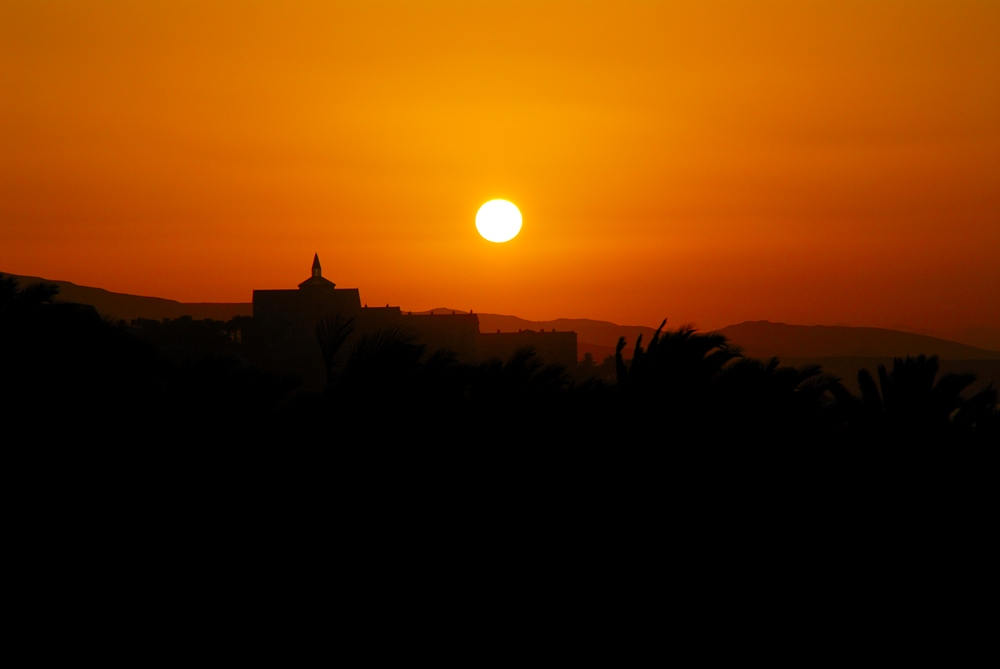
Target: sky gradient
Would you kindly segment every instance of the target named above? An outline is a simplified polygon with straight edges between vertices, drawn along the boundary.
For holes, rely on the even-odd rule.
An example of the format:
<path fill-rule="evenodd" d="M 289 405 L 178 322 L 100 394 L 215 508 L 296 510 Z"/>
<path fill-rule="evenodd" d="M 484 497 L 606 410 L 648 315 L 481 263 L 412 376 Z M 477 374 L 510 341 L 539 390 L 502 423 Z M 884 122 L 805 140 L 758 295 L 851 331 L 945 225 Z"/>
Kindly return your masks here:
<path fill-rule="evenodd" d="M 442 306 L 532 318 L 585 317 L 642 325 L 695 323 L 707 329 L 747 320 L 893 327 L 1000 346 L 1000 6 L 998 2 L 432 2 L 368 2 L 0 2 L 0 270 L 188 301 L 249 301 L 254 288 L 291 288 L 308 276 L 313 253 L 320 252 L 326 276 L 342 287 L 360 287 L 363 301 L 419 310 Z M 484 241 L 475 230 L 478 206 L 496 197 L 515 202 L 525 218 L 521 235 L 504 245 Z"/>

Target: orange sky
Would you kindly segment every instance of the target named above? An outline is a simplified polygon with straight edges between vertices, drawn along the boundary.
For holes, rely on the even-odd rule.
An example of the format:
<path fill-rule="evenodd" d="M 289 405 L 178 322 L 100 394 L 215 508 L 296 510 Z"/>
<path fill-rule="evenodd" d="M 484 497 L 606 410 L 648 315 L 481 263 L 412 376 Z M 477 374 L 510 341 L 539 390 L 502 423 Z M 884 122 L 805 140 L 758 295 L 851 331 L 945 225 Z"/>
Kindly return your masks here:
<path fill-rule="evenodd" d="M 416 310 L 444 306 L 536 318 L 587 317 L 639 324 L 695 322 L 708 329 L 747 319 L 899 327 L 955 336 L 962 328 L 1000 329 L 1000 4 L 996 2 L 539 2 L 201 2 L 2 2 L 0 17 L 0 270 L 189 301 L 249 301 L 252 288 L 292 287 L 307 276 L 313 251 L 319 251 L 327 277 L 344 287 L 360 287 L 363 301 Z M 492 198 L 508 198 L 521 208 L 525 226 L 514 242 L 498 245 L 480 239 L 473 224 L 478 205 Z"/>

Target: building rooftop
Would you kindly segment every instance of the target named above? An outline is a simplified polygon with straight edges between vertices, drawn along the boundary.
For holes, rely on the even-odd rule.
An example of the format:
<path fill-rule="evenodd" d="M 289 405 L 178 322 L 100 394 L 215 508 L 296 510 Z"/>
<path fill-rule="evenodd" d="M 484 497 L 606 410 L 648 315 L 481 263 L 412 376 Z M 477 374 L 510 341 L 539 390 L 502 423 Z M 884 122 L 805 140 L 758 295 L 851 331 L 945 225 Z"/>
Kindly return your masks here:
<path fill-rule="evenodd" d="M 318 253 L 315 253 L 312 268 L 312 276 L 298 285 L 299 289 L 308 288 L 336 288 L 334 283 L 322 277 L 322 268 L 318 257 Z"/>

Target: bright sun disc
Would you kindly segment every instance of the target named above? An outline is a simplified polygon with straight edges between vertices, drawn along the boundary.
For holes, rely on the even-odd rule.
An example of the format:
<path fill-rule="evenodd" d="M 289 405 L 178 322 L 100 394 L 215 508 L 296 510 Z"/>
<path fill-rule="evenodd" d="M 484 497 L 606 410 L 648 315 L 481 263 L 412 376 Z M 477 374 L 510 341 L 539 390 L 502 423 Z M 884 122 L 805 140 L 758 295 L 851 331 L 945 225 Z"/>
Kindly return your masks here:
<path fill-rule="evenodd" d="M 476 215 L 476 227 L 482 237 L 489 241 L 499 243 L 508 241 L 518 234 L 522 226 L 522 215 L 516 206 L 510 202 L 498 199 L 487 202 L 481 206 Z"/>

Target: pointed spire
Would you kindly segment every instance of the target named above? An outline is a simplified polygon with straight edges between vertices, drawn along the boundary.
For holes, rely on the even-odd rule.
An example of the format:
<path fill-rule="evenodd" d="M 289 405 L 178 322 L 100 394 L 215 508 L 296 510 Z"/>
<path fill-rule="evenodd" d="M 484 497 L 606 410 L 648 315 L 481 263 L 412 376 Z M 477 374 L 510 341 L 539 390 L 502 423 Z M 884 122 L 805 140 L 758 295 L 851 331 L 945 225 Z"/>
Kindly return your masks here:
<path fill-rule="evenodd" d="M 331 289 L 335 287 L 335 284 L 322 277 L 322 270 L 318 254 L 316 253 L 313 260 L 311 277 L 299 284 L 299 288 L 324 288 Z"/>

